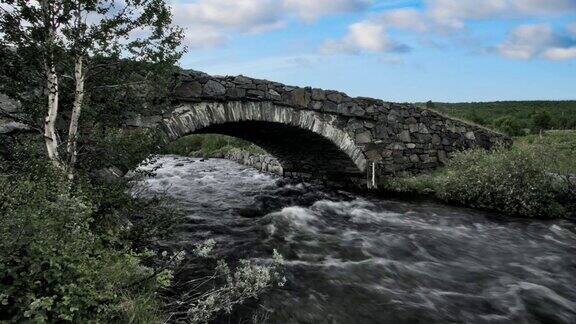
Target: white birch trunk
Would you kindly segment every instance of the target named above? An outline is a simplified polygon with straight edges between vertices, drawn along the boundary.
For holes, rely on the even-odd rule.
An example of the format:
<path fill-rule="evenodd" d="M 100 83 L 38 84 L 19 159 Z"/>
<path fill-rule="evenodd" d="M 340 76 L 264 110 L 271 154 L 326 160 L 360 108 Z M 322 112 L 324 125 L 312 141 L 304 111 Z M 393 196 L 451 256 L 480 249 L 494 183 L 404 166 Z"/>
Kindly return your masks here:
<path fill-rule="evenodd" d="M 85 78 L 83 68 L 83 56 L 78 56 L 75 62 L 75 96 L 73 104 L 73 108 L 69 128 L 67 150 L 69 159 L 67 169 L 69 179 L 72 180 L 74 177 L 75 166 L 77 159 L 77 150 L 78 132 L 79 120 L 81 113 L 84 96 L 84 88 Z"/>
<path fill-rule="evenodd" d="M 48 54 L 45 64 L 48 94 L 47 114 L 45 118 L 44 129 L 44 138 L 47 151 L 48 157 L 54 166 L 60 169 L 64 169 L 58 151 L 59 143 L 56 130 L 56 121 L 58 116 L 59 102 L 59 81 L 55 66 L 52 46 L 53 46 L 56 30 L 55 23 L 53 20 L 51 12 L 51 8 L 48 2 L 45 0 L 40 2 L 41 4 L 45 20 L 44 23 L 45 27 L 49 29 L 48 37 L 45 44 Z"/>
<path fill-rule="evenodd" d="M 55 167 L 62 169 L 63 167 L 60 160 L 58 149 L 59 144 L 56 132 L 56 122 L 58 114 L 59 104 L 59 93 L 58 76 L 53 64 L 48 66 L 47 67 L 47 76 L 48 98 L 48 110 L 46 118 L 45 118 L 44 133 L 45 142 L 49 159 L 50 159 Z"/>

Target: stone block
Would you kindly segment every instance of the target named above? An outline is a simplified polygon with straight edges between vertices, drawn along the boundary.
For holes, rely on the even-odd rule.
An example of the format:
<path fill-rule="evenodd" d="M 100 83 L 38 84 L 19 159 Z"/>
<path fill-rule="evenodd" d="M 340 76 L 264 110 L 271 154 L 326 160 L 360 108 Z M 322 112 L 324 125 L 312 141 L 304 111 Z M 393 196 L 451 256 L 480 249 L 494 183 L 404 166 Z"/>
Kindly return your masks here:
<path fill-rule="evenodd" d="M 372 139 L 371 136 L 371 132 L 369 131 L 365 131 L 356 135 L 355 140 L 357 144 L 363 144 L 370 143 Z"/>
<path fill-rule="evenodd" d="M 343 98 L 343 97 L 340 93 L 336 92 L 329 92 L 327 95 L 327 99 L 333 102 L 338 104 L 342 102 Z"/>
<path fill-rule="evenodd" d="M 239 75 L 234 78 L 233 82 L 237 84 L 249 84 L 253 83 L 252 79 L 241 75 Z"/>
<path fill-rule="evenodd" d="M 311 95 L 313 100 L 322 101 L 326 99 L 326 95 L 324 91 L 320 89 L 315 89 L 317 88 L 313 89 L 312 88 Z"/>
<path fill-rule="evenodd" d="M 202 85 L 200 82 L 196 81 L 191 81 L 193 82 L 184 82 L 175 90 L 174 95 L 174 96 L 182 98 L 183 97 L 197 97 L 201 96 L 202 92 Z"/>
<path fill-rule="evenodd" d="M 228 88 L 226 91 L 226 97 L 228 97 L 234 99 L 240 99 L 245 97 L 246 95 L 246 90 L 241 88 L 235 87 L 231 88 Z"/>
<path fill-rule="evenodd" d="M 209 96 L 214 97 L 223 95 L 226 93 L 226 89 L 222 84 L 218 82 L 213 80 L 210 80 L 204 85 L 203 90 L 203 94 Z"/>
<path fill-rule="evenodd" d="M 302 107 L 307 107 L 311 100 L 311 94 L 307 91 L 305 89 L 300 88 L 293 90 L 291 93 L 291 100 L 290 98 L 291 103 L 297 106 Z"/>
<path fill-rule="evenodd" d="M 403 130 L 405 131 L 400 132 L 400 134 L 398 134 L 398 139 L 405 143 L 407 142 L 411 142 L 412 140 L 410 136 L 410 134 L 408 130 Z"/>

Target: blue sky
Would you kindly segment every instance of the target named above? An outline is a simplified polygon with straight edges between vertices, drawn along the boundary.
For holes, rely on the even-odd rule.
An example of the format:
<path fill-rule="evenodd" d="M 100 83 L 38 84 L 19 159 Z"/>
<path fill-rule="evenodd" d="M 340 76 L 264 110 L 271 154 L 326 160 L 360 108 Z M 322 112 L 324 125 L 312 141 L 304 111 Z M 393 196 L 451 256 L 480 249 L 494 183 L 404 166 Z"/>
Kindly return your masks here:
<path fill-rule="evenodd" d="M 220 75 L 244 75 L 298 85 L 340 90 L 354 96 L 369 96 L 395 101 L 484 101 L 489 100 L 576 99 L 576 0 L 195 0 L 173 2 L 175 22 L 186 29 L 188 51 L 181 61 L 181 66 Z"/>

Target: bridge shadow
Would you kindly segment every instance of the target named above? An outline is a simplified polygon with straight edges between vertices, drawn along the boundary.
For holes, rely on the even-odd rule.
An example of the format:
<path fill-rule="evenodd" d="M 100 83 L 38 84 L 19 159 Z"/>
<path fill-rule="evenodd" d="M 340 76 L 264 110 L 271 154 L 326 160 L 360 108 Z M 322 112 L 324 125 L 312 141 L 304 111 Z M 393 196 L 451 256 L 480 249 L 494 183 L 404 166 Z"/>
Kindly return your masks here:
<path fill-rule="evenodd" d="M 284 176 L 315 180 L 322 180 L 346 184 L 355 183 L 359 184 L 365 182 L 365 174 L 355 164 L 352 159 L 330 140 L 314 132 L 298 127 L 280 123 L 257 121 L 239 121 L 210 125 L 192 133 L 193 134 L 218 134 L 230 136 L 250 142 L 260 147 L 278 160 L 282 167 Z"/>

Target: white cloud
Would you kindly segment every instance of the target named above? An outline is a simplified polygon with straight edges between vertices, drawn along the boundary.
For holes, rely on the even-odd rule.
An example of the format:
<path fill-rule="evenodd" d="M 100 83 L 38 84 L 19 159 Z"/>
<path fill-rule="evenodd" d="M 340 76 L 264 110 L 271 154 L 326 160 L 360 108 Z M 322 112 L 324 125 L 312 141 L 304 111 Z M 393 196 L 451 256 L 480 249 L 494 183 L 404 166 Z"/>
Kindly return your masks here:
<path fill-rule="evenodd" d="M 422 32 L 428 30 L 428 25 L 425 18 L 421 12 L 415 9 L 411 8 L 401 8 L 403 9 L 398 9 L 387 11 L 379 15 L 378 19 L 384 24 L 398 28 L 403 29 L 413 30 Z"/>
<path fill-rule="evenodd" d="M 448 35 L 461 44 L 462 40 L 471 37 L 467 32 L 462 32 L 469 21 L 497 19 L 515 19 L 525 17 L 547 17 L 551 15 L 571 13 L 576 12 L 576 0 L 424 0 L 424 7 L 420 9 L 410 7 L 397 9 L 386 10 L 378 14 L 374 14 L 359 22 L 349 26 L 347 34 L 339 40 L 330 40 L 325 43 L 323 49 L 329 52 L 350 52 L 354 53 L 362 51 L 383 52 L 406 49 L 390 38 L 388 31 L 392 29 L 397 29 L 420 33 L 420 44 L 437 44 L 436 38 Z M 564 59 L 573 58 L 573 47 L 576 43 L 576 39 L 571 39 L 566 34 L 569 34 L 576 38 L 576 21 L 566 27 L 565 36 L 555 32 L 551 26 L 545 24 L 535 25 L 523 25 L 511 31 L 506 39 L 500 44 L 491 48 L 506 57 L 516 59 L 529 59 L 535 57 L 540 57 L 550 59 Z M 476 39 L 471 44 L 469 39 L 470 46 L 482 47 Z"/>
<path fill-rule="evenodd" d="M 435 23 L 439 26 L 455 29 L 464 28 L 466 20 L 473 20 L 497 18 L 506 18 L 530 15 L 563 13 L 576 11 L 576 1 L 572 0 L 465 0 L 426 0 L 426 14 Z"/>
<path fill-rule="evenodd" d="M 509 4 L 507 0 L 484 0 L 480 1 L 476 0 L 427 0 L 426 14 L 436 25 L 446 28 L 457 29 L 464 28 L 466 19 L 482 19 L 503 13 L 507 9 Z"/>
<path fill-rule="evenodd" d="M 174 19 L 176 24 L 185 25 L 200 25 L 209 26 L 215 28 L 231 28 L 246 32 L 254 32 L 263 31 L 279 27 L 282 23 L 282 17 L 277 7 L 277 1 L 271 0 L 201 0 L 191 3 L 173 4 Z"/>
<path fill-rule="evenodd" d="M 511 0 L 512 6 L 514 9 L 520 12 L 527 13 L 537 14 L 544 13 L 556 13 L 570 11 L 576 11 L 576 1 L 572 0 Z"/>
<path fill-rule="evenodd" d="M 540 57 L 553 60 L 560 60 L 576 58 L 576 45 L 573 41 L 567 40 L 553 30 L 549 25 L 543 24 L 538 24 L 534 25 L 523 25 L 518 27 L 511 31 L 506 39 L 494 48 L 503 56 L 514 59 L 530 59 L 536 57 Z"/>
<path fill-rule="evenodd" d="M 572 46 L 572 47 L 563 48 L 559 47 L 551 48 L 547 49 L 543 54 L 544 57 L 553 60 L 560 60 L 575 59 L 576 57 L 576 46 Z"/>
<path fill-rule="evenodd" d="M 283 27 L 283 18 L 277 8 L 277 0 L 199 0 L 191 3 L 172 3 L 172 9 L 174 16 L 174 23 L 184 28 L 185 32 L 184 44 L 191 48 L 206 48 L 219 46 L 227 42 L 233 33 L 256 33 Z"/>
<path fill-rule="evenodd" d="M 372 0 L 284 0 L 284 6 L 288 11 L 292 11 L 302 18 L 309 21 L 316 19 L 321 16 L 329 14 L 358 11 L 364 9 L 371 4 Z"/>
<path fill-rule="evenodd" d="M 496 46 L 496 48 L 500 54 L 507 57 L 517 59 L 528 59 L 533 57 L 540 53 L 543 49 L 555 43 L 555 37 L 552 29 L 549 25 L 542 24 L 536 25 L 523 25 L 516 28 L 510 32 L 506 40 L 502 43 Z"/>
<path fill-rule="evenodd" d="M 185 35 L 184 44 L 188 47 L 193 49 L 202 48 L 207 48 L 216 47 L 222 45 L 228 41 L 228 35 L 222 32 L 215 28 L 209 26 L 193 25 L 185 29 Z"/>
<path fill-rule="evenodd" d="M 193 48 L 218 46 L 226 42 L 234 33 L 258 33 L 283 28 L 291 17 L 296 16 L 306 21 L 311 21 L 324 15 L 361 10 L 368 6 L 373 0 L 242 0 L 197 0 L 192 2 L 184 3 L 176 2 L 172 3 L 175 24 L 185 28 L 186 38 L 185 42 L 188 46 Z"/>
<path fill-rule="evenodd" d="M 329 40 L 324 43 L 323 47 L 323 51 L 327 53 L 336 53 L 340 52 L 347 53 L 357 53 L 362 51 L 375 52 L 381 52 L 398 51 L 403 48 L 391 40 L 384 25 L 373 21 L 366 20 L 349 25 L 347 34 L 342 38 L 338 40 Z"/>

